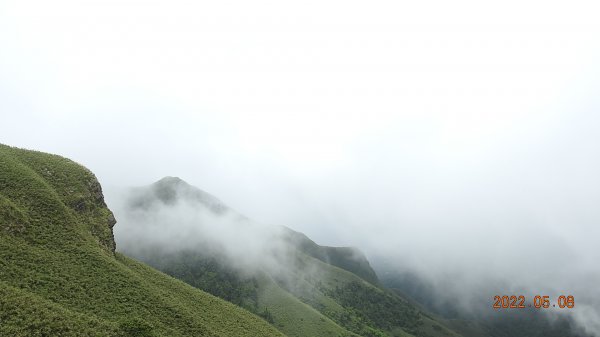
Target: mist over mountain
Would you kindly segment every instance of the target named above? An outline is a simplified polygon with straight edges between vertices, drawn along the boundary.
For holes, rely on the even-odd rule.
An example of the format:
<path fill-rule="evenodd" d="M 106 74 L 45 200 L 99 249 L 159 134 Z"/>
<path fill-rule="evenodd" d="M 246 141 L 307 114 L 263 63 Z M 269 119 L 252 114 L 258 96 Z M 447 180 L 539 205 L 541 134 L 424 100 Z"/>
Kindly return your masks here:
<path fill-rule="evenodd" d="M 120 335 L 122 319 L 136 324 L 138 317 L 127 317 L 125 300 L 135 301 L 134 316 L 149 316 L 158 336 L 219 331 L 218 312 L 232 312 L 260 332 L 316 335 L 398 333 L 447 334 L 516 336 L 530 322 L 527 334 L 600 335 L 600 174 L 600 2 L 591 0 L 557 1 L 528 0 L 491 2 L 469 0 L 377 1 L 334 0 L 274 1 L 4 0 L 0 2 L 0 143 L 56 154 L 86 166 L 98 178 L 107 207 L 92 207 L 88 198 L 70 198 L 99 191 L 82 186 L 91 180 L 73 178 L 69 165 L 53 167 L 36 155 L 5 151 L 1 164 L 20 174 L 0 172 L 3 258 L 0 263 L 6 298 L 11 311 L 0 306 L 0 318 L 27 317 L 9 327 L 26 336 L 36 313 L 28 303 L 41 303 L 46 324 L 60 310 L 58 327 L 86 336 L 103 329 Z M 493 309 L 494 296 L 537 296 L 574 296 L 575 307 L 538 310 Z M 90 210 L 115 213 L 116 258 L 98 256 L 98 246 L 115 247 L 107 226 L 78 216 Z M 211 298 L 204 290 L 226 299 L 197 317 L 199 307 Z M 172 322 L 158 319 L 170 304 L 183 309 Z M 113 284 L 122 284 L 118 298 L 99 296 Z M 158 293 L 169 294 L 160 306 L 151 298 Z M 226 319 L 223 326 L 238 335 L 243 334 Z M 190 320 L 193 329 L 169 326 Z M 138 263 L 124 252 L 148 263 Z"/>
<path fill-rule="evenodd" d="M 573 316 L 568 314 L 529 308 L 521 309 L 517 311 L 494 309 L 489 305 L 490 298 L 502 293 L 508 289 L 513 289 L 514 293 L 536 295 L 523 288 L 514 288 L 502 280 L 491 281 L 485 286 L 469 288 L 473 297 L 479 297 L 479 301 L 468 301 L 470 307 L 465 308 L 464 303 L 448 293 L 444 293 L 448 288 L 413 271 L 401 270 L 392 267 L 388 264 L 378 261 L 374 267 L 379 273 L 382 284 L 417 303 L 428 311 L 444 318 L 449 326 L 455 329 L 465 336 L 479 336 L 483 335 L 496 336 L 575 336 L 595 336 L 593 332 L 587 331 L 585 326 Z"/>
<path fill-rule="evenodd" d="M 533 310 L 527 313 L 503 313 L 491 308 L 490 302 L 494 295 L 509 291 L 533 297 L 532 290 L 501 279 L 489 280 L 484 284 L 470 283 L 465 287 L 466 274 L 448 273 L 446 279 L 432 278 L 421 270 L 399 265 L 403 258 L 396 255 L 375 257 L 375 269 L 379 271 L 381 277 L 377 276 L 366 257 L 358 249 L 320 246 L 303 234 L 285 227 L 258 224 L 229 207 L 210 194 L 190 185 L 179 178 L 166 177 L 147 187 L 135 188 L 122 195 L 122 201 L 115 211 L 122 221 L 122 226 L 115 234 L 121 251 L 148 263 L 166 272 L 186 279 L 181 272 L 186 269 L 195 271 L 196 278 L 188 278 L 187 282 L 257 311 L 258 300 L 248 301 L 248 296 L 257 298 L 257 293 L 233 296 L 222 288 L 216 289 L 202 278 L 207 272 L 214 273 L 244 289 L 253 289 L 249 283 L 259 270 L 281 280 L 285 291 L 302 288 L 297 282 L 298 269 L 319 280 L 325 272 L 314 266 L 308 270 L 298 267 L 297 255 L 299 251 L 311 257 L 353 273 L 374 285 L 383 284 L 411 300 L 416 305 L 439 315 L 448 321 L 444 324 L 470 336 L 514 336 L 534 333 L 549 336 L 588 336 L 593 333 L 589 320 L 556 310 L 543 312 Z M 477 324 L 475 332 L 464 328 L 469 324 Z M 312 290 L 305 289 L 300 297 L 306 299 Z M 586 299 L 578 299 L 578 305 L 585 306 Z"/>
<path fill-rule="evenodd" d="M 451 336 L 458 335 L 422 312 L 403 298 L 381 287 L 378 278 L 363 253 L 356 248 L 320 246 L 303 234 L 283 226 L 263 225 L 246 218 L 209 194 L 177 178 L 166 177 L 148 186 L 131 189 L 123 195 L 120 207 L 114 208 L 122 226 L 115 233 L 120 251 L 203 290 L 239 305 L 264 318 L 289 336 L 332 336 L 357 334 L 363 336 L 402 336 L 408 333 L 415 336 Z"/>
<path fill-rule="evenodd" d="M 228 256 L 231 261 L 243 261 L 239 267 L 254 269 L 268 268 L 269 261 L 264 261 L 271 255 L 283 257 L 290 254 L 289 250 L 296 249 L 324 262 L 349 270 L 370 282 L 378 284 L 377 277 L 363 253 L 353 247 L 333 247 L 319 246 L 305 235 L 283 226 L 266 226 L 254 222 L 230 208 L 215 197 L 195 187 L 176 177 L 166 177 L 149 186 L 132 189 L 124 199 L 124 204 L 116 208 L 125 224 L 117 232 L 117 237 L 123 250 L 134 250 L 156 246 L 163 249 L 183 249 L 201 246 Z M 258 257 L 253 255 L 258 249 Z"/>

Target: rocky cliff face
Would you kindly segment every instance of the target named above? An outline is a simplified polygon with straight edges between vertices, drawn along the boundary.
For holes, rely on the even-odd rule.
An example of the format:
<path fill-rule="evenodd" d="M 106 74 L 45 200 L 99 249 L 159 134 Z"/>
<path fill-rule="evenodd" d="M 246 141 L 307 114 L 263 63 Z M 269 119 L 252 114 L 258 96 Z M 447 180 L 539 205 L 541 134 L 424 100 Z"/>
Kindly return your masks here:
<path fill-rule="evenodd" d="M 113 230 L 116 220 L 112 212 L 107 208 L 99 182 L 93 173 L 81 165 L 63 157 L 39 152 L 14 148 L 0 144 L 0 169 L 3 173 L 0 177 L 0 220 L 6 233 L 28 239 L 29 241 L 60 245 L 59 242 L 71 235 L 89 235 L 108 253 L 114 254 L 115 246 Z M 51 225 L 55 235 L 51 236 L 43 230 Z"/>
<path fill-rule="evenodd" d="M 90 201 L 90 207 L 88 210 L 88 216 L 96 219 L 97 226 L 92 226 L 91 229 L 92 234 L 99 240 L 99 242 L 111 252 L 114 253 L 116 248 L 116 244 L 114 239 L 113 228 L 117 222 L 112 211 L 109 210 L 104 200 L 104 197 L 101 186 L 96 177 L 90 172 L 90 176 L 87 184 L 89 193 L 88 197 Z"/>

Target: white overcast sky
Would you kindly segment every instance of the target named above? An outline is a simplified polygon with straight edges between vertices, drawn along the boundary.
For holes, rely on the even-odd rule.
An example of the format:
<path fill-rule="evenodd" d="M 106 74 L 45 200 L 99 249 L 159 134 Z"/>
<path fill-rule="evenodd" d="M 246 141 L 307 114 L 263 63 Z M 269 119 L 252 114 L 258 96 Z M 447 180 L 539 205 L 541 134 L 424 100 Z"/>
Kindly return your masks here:
<path fill-rule="evenodd" d="M 493 268 L 527 270 L 544 262 L 549 269 L 564 262 L 581 275 L 598 275 L 600 203 L 600 94 L 600 7 L 596 2 L 558 1 L 34 1 L 0 1 L 0 143 L 61 154 L 86 165 L 96 173 L 108 194 L 122 186 L 146 185 L 166 175 L 177 176 L 213 194 L 251 218 L 264 223 L 289 225 L 325 244 L 352 244 L 374 253 L 396 254 L 405 264 L 447 267 L 449 258 L 457 263 L 453 268 L 490 273 Z M 522 282 L 548 279 L 543 271 Z"/>

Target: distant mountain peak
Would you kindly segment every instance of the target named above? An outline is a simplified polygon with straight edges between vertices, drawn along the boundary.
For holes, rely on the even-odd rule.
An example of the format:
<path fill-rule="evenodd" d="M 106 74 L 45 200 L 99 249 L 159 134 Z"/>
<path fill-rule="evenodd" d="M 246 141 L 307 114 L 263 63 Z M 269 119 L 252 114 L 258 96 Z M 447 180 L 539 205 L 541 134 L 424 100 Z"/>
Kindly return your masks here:
<path fill-rule="evenodd" d="M 202 205 L 211 211 L 217 214 L 223 214 L 232 210 L 221 201 L 212 195 L 196 187 L 191 185 L 179 177 L 166 176 L 150 185 L 142 188 L 138 189 L 137 197 L 133 198 L 132 206 L 146 208 L 151 206 L 156 202 L 160 202 L 167 205 L 172 205 L 178 202 L 184 201 Z"/>
<path fill-rule="evenodd" d="M 160 191 L 162 190 L 167 191 L 171 193 L 175 193 L 178 189 L 188 189 L 194 187 L 182 179 L 178 177 L 167 176 L 151 184 L 151 188 L 156 191 Z"/>
<path fill-rule="evenodd" d="M 153 184 L 157 184 L 176 185 L 183 184 L 190 185 L 179 177 L 168 176 L 166 176 L 164 177 Z"/>

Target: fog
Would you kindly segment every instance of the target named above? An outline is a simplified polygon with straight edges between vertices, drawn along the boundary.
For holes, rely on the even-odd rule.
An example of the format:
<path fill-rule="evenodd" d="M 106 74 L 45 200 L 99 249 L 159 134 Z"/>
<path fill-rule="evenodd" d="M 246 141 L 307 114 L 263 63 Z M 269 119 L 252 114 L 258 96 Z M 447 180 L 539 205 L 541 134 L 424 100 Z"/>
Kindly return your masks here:
<path fill-rule="evenodd" d="M 254 222 L 230 208 L 219 200 L 177 178 L 167 177 L 152 185 L 134 188 L 115 189 L 108 194 L 113 202 L 112 210 L 119 219 L 120 226 L 113 229 L 119 252 L 149 262 L 157 263 L 157 257 L 174 256 L 181 252 L 195 252 L 206 258 L 215 258 L 227 267 L 240 272 L 244 275 L 259 275 L 263 272 L 286 281 L 289 285 L 294 274 L 295 257 L 294 250 L 286 241 L 286 230 L 281 226 L 270 226 Z M 303 271 L 317 274 L 316 269 Z"/>
<path fill-rule="evenodd" d="M 498 3 L 429 1 L 414 3 L 378 1 L 367 4 L 354 1 L 244 2 L 130 1 L 3 1 L 0 5 L 0 143 L 64 155 L 89 167 L 103 184 L 109 207 L 117 206 L 116 191 L 125 187 L 147 185 L 165 176 L 177 176 L 212 194 L 257 223 L 285 225 L 302 232 L 320 244 L 359 246 L 371 259 L 386 259 L 399 271 L 412 271 L 438 286 L 439 293 L 460 303 L 464 309 L 475 311 L 492 303 L 489 284 L 503 284 L 502 295 L 522 291 L 526 295 L 575 295 L 577 308 L 557 312 L 574 316 L 586 331 L 600 334 L 600 244 L 600 179 L 599 92 L 600 27 L 597 22 L 598 5 L 591 1 L 563 3 L 528 1 Z"/>

